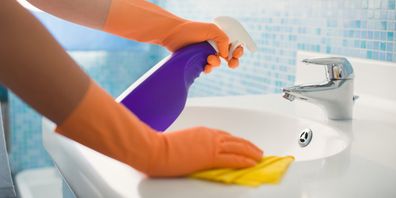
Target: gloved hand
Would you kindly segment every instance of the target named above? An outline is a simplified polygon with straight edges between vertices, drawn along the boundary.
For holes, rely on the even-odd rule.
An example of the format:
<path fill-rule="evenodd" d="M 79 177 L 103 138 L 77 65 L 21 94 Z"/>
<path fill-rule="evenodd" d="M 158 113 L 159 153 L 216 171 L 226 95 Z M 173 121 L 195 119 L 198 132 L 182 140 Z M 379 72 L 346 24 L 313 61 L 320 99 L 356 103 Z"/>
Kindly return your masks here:
<path fill-rule="evenodd" d="M 228 57 L 224 58 L 228 61 L 228 66 L 233 69 L 239 66 L 239 59 L 243 54 L 243 48 L 240 46 L 233 51 L 232 56 L 229 60 Z M 208 64 L 205 67 L 204 72 L 206 73 L 210 73 L 213 69 L 214 68 L 220 66 L 221 61 L 220 60 L 219 55 L 209 55 L 207 59 Z"/>
<path fill-rule="evenodd" d="M 262 158 L 263 152 L 249 141 L 233 136 L 226 132 L 214 129 L 203 127 L 196 127 L 173 132 L 167 132 L 159 135 L 161 144 L 156 148 L 157 150 L 154 158 L 155 160 L 150 165 L 148 172 L 149 175 L 156 176 L 179 176 L 186 175 L 204 169 L 209 169 L 217 167 L 238 168 L 242 168 L 254 166 Z"/>
<path fill-rule="evenodd" d="M 208 63 L 205 67 L 204 72 L 208 73 L 215 67 L 220 65 L 220 56 L 227 60 L 230 67 L 235 69 L 239 64 L 238 59 L 242 56 L 244 48 L 240 47 L 235 50 L 230 59 L 228 58 L 229 44 L 229 38 L 223 31 L 214 24 L 208 23 L 195 22 L 180 18 L 154 4 L 147 1 L 137 0 L 112 0 L 108 15 L 103 30 L 126 38 L 142 42 L 157 44 L 165 47 L 169 50 L 173 52 L 187 45 L 204 41 L 211 40 L 216 42 L 219 54 L 209 56 L 207 60 Z"/>
<path fill-rule="evenodd" d="M 57 127 L 56 131 L 61 134 L 108 156 L 123 162 L 144 173 L 150 176 L 156 177 L 173 176 L 183 176 L 198 171 L 213 168 L 243 168 L 255 165 L 262 157 L 262 151 L 246 140 L 231 135 L 225 132 L 214 129 L 199 127 L 172 132 L 158 133 L 142 122 L 125 108 L 122 104 L 116 103 L 113 98 L 93 82 L 91 82 L 88 90 L 84 97 L 77 107 L 65 121 Z"/>

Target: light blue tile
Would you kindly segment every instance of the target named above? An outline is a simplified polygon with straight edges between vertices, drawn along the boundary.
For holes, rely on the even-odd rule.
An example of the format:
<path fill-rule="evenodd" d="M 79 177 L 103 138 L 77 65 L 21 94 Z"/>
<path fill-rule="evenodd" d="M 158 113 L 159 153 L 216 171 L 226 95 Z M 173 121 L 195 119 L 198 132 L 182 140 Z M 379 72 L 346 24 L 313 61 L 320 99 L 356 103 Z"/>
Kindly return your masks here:
<path fill-rule="evenodd" d="M 332 53 L 331 47 L 329 46 L 327 46 L 326 49 L 326 53 Z"/>
<path fill-rule="evenodd" d="M 363 39 L 367 39 L 368 38 L 368 34 L 367 31 L 362 31 L 361 38 Z"/>
<path fill-rule="evenodd" d="M 373 57 L 373 51 L 367 51 L 367 58 L 372 59 Z"/>
<path fill-rule="evenodd" d="M 380 40 L 385 41 L 387 40 L 387 32 L 380 32 Z"/>
<path fill-rule="evenodd" d="M 380 50 L 385 51 L 386 49 L 386 44 L 383 42 L 381 42 L 380 45 Z"/>
<path fill-rule="evenodd" d="M 367 49 L 371 49 L 370 50 L 374 49 L 374 41 L 368 41 L 367 44 Z"/>
<path fill-rule="evenodd" d="M 373 9 L 375 8 L 374 0 L 369 0 L 368 3 L 368 8 Z"/>
<path fill-rule="evenodd" d="M 374 60 L 378 60 L 379 58 L 379 52 L 377 51 L 373 51 L 372 53 L 372 57 Z"/>
<path fill-rule="evenodd" d="M 381 28 L 382 30 L 386 30 L 387 28 L 387 22 L 386 21 L 382 21 L 381 24 Z"/>
<path fill-rule="evenodd" d="M 374 34 L 373 39 L 378 40 L 382 39 L 380 37 L 380 32 L 379 31 L 375 31 Z"/>
<path fill-rule="evenodd" d="M 387 39 L 388 41 L 392 41 L 394 38 L 394 32 L 388 32 L 387 35 Z"/>
<path fill-rule="evenodd" d="M 387 20 L 388 14 L 387 16 L 387 12 L 384 8 L 380 13 L 380 20 Z"/>
<path fill-rule="evenodd" d="M 361 21 L 359 20 L 358 19 L 355 23 L 356 28 L 361 28 Z"/>
<path fill-rule="evenodd" d="M 396 18 L 396 11 L 394 10 L 390 10 L 388 11 L 387 12 L 388 15 L 387 20 L 390 21 L 394 21 Z"/>
<path fill-rule="evenodd" d="M 368 31 L 368 39 L 373 39 L 374 37 L 374 32 L 372 31 Z"/>
<path fill-rule="evenodd" d="M 373 49 L 375 50 L 379 50 L 380 48 L 380 42 L 378 41 L 374 41 L 373 44 Z"/>
<path fill-rule="evenodd" d="M 393 51 L 393 43 L 389 42 L 387 43 L 386 44 L 386 50 L 389 52 Z"/>
<path fill-rule="evenodd" d="M 362 42 L 361 40 L 361 44 L 360 48 L 365 49 L 366 47 L 366 41 L 364 39 Z"/>
<path fill-rule="evenodd" d="M 386 61 L 390 61 L 388 62 L 392 61 L 392 53 L 387 53 L 386 56 Z"/>
<path fill-rule="evenodd" d="M 379 55 L 378 60 L 385 61 L 386 60 L 385 55 L 385 53 L 384 52 L 380 52 Z"/>
<path fill-rule="evenodd" d="M 361 45 L 360 41 L 359 40 L 355 40 L 354 42 L 354 46 L 355 48 L 359 48 Z"/>
<path fill-rule="evenodd" d="M 390 10 L 394 10 L 395 8 L 395 0 L 388 0 L 388 9 Z"/>
<path fill-rule="evenodd" d="M 362 0 L 361 3 L 361 8 L 366 9 L 368 8 L 368 0 Z"/>
<path fill-rule="evenodd" d="M 348 40 L 346 39 L 344 39 L 342 43 L 342 46 L 347 47 L 348 45 Z"/>
<path fill-rule="evenodd" d="M 361 23 L 361 27 L 362 29 L 366 29 L 367 27 L 367 21 L 362 21 Z"/>
<path fill-rule="evenodd" d="M 380 0 L 381 2 L 381 8 L 382 10 L 386 10 L 388 7 L 388 0 Z"/>

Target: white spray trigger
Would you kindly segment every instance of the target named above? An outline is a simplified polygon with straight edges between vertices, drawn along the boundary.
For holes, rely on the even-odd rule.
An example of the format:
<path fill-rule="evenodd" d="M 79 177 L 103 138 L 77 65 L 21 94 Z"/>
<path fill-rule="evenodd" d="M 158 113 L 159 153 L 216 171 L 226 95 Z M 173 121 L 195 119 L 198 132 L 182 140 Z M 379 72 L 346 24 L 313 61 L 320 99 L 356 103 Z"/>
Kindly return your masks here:
<path fill-rule="evenodd" d="M 231 59 L 233 53 L 235 49 L 239 46 L 247 47 L 247 49 L 251 52 L 257 51 L 256 50 L 256 45 L 252 38 L 239 21 L 231 17 L 225 16 L 215 17 L 214 22 L 215 24 L 226 33 L 230 40 L 231 44 L 230 50 L 229 51 L 229 55 L 228 59 Z M 217 47 L 214 41 L 208 41 L 214 48 L 217 52 L 218 51 Z"/>

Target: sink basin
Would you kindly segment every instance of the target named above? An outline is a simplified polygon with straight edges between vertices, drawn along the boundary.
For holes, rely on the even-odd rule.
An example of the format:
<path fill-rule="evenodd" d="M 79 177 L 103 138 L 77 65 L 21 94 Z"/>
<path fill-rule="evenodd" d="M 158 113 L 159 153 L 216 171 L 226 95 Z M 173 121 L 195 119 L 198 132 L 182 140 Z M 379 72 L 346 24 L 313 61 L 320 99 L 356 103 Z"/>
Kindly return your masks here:
<path fill-rule="evenodd" d="M 312 121 L 275 113 L 237 108 L 198 106 L 187 106 L 176 122 L 170 127 L 169 131 L 200 125 L 224 130 L 253 142 L 264 150 L 265 155 L 294 155 L 297 162 L 326 158 L 342 151 L 348 146 L 349 139 L 340 131 L 331 127 Z M 155 197 L 165 190 L 177 188 L 174 192 L 180 192 L 182 197 L 191 196 L 191 189 L 202 188 L 213 189 L 197 197 L 208 197 L 211 192 L 215 198 L 221 192 L 225 191 L 225 186 L 211 183 L 187 179 L 162 179 L 158 180 L 148 179 L 143 175 L 126 165 L 92 150 L 71 140 L 53 132 L 54 126 L 48 120 L 43 122 L 43 137 L 45 147 L 54 161 L 59 170 L 78 197 L 151 197 Z M 311 143 L 305 147 L 300 147 L 298 141 L 303 129 L 307 128 L 311 129 L 313 133 Z M 228 188 L 228 192 L 233 196 L 233 188 Z"/>
<path fill-rule="evenodd" d="M 335 154 L 345 149 L 348 144 L 348 138 L 341 132 L 322 124 L 315 122 L 285 115 L 268 112 L 263 112 L 252 110 L 222 107 L 217 107 L 193 106 L 185 109 L 181 115 L 168 130 L 171 131 L 196 126 L 203 126 L 220 129 L 251 141 L 262 149 L 265 155 L 293 155 L 297 161 L 313 160 L 327 157 Z M 303 130 L 308 128 L 312 130 L 313 134 L 311 142 L 305 147 L 300 147 L 298 141 Z"/>

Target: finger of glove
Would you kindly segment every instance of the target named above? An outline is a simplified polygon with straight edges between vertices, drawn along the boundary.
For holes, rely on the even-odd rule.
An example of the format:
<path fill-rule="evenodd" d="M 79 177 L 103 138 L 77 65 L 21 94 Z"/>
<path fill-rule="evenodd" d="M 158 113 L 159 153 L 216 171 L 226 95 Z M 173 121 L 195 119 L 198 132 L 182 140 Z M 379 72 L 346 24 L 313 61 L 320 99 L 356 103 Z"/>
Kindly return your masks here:
<path fill-rule="evenodd" d="M 235 58 L 233 58 L 228 61 L 228 66 L 233 69 L 239 66 L 239 59 Z"/>
<path fill-rule="evenodd" d="M 238 60 L 241 56 L 242 58 L 242 56 L 244 52 L 244 48 L 241 46 L 239 46 L 233 51 L 232 56 L 233 58 L 237 58 Z"/>
<path fill-rule="evenodd" d="M 208 34 L 208 39 L 212 39 L 216 44 L 219 51 L 219 55 L 224 58 L 228 57 L 228 53 L 229 39 L 227 35 L 218 27 L 214 24 L 210 24 L 210 26 Z"/>
<path fill-rule="evenodd" d="M 218 129 L 212 129 L 217 132 L 217 134 L 223 135 L 222 136 L 222 137 L 227 136 L 231 136 L 231 134 L 229 132 Z"/>
<path fill-rule="evenodd" d="M 221 62 L 220 57 L 216 55 L 210 55 L 207 57 L 207 61 L 208 65 L 210 65 L 214 67 L 219 66 L 220 66 Z"/>
<path fill-rule="evenodd" d="M 205 74 L 209 74 L 213 69 L 212 65 L 208 64 L 204 67 L 203 73 L 204 71 Z"/>
<path fill-rule="evenodd" d="M 245 168 L 253 166 L 257 164 L 257 162 L 251 159 L 250 158 L 235 154 L 231 154 L 225 153 L 226 154 L 221 154 L 216 157 L 214 163 L 215 168 Z"/>
<path fill-rule="evenodd" d="M 241 142 L 248 145 L 252 148 L 257 152 L 260 153 L 261 157 L 263 155 L 263 151 L 254 144 L 251 142 L 245 139 L 234 136 L 229 135 L 231 136 L 226 136 L 222 137 L 223 142 Z"/>
<path fill-rule="evenodd" d="M 257 161 L 261 160 L 262 156 L 262 152 L 261 152 L 257 150 L 253 147 L 243 142 L 223 142 L 221 145 L 220 149 L 220 153 L 236 154 L 239 155 L 250 158 L 251 159 Z"/>

